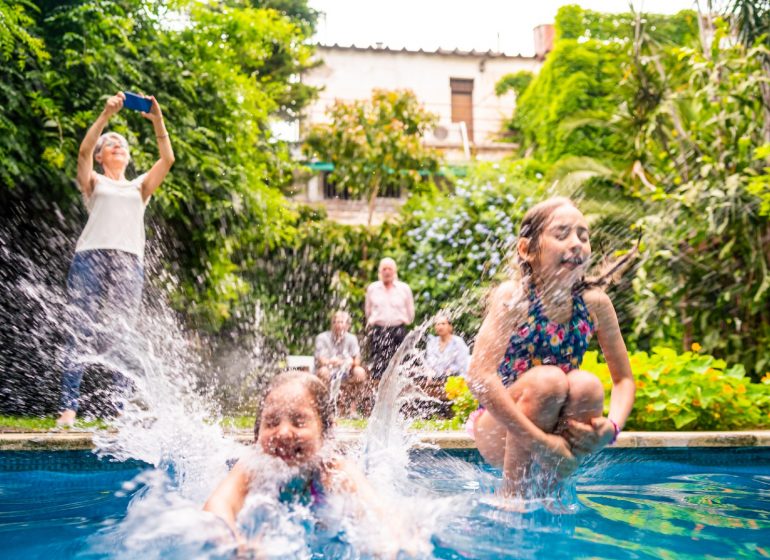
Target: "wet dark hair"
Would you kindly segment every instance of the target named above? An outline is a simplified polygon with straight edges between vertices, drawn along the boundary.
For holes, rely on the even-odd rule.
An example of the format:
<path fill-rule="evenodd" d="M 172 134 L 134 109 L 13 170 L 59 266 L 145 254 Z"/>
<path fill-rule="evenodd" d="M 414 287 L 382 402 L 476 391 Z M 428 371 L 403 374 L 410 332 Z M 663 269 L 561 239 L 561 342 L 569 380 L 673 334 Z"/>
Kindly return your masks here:
<path fill-rule="evenodd" d="M 577 209 L 576 204 L 568 197 L 556 196 L 541 202 L 529 209 L 524 216 L 520 225 L 519 238 L 529 239 L 527 254 L 533 254 L 538 250 L 540 238 L 554 211 L 564 206 L 570 206 Z M 641 237 L 634 248 L 620 259 L 613 262 L 608 262 L 598 276 L 588 278 L 584 277 L 573 286 L 573 290 L 580 293 L 595 288 L 605 288 L 616 280 L 616 276 L 622 273 L 636 254 Z M 517 252 L 517 260 L 521 273 L 522 282 L 528 282 L 534 272 L 530 263 L 524 261 Z"/>
<path fill-rule="evenodd" d="M 322 426 L 322 435 L 325 439 L 329 434 L 333 426 L 334 410 L 330 401 L 328 389 L 321 379 L 310 373 L 302 371 L 289 371 L 278 374 L 271 380 L 259 401 L 254 430 L 255 443 L 258 438 L 262 413 L 264 409 L 264 404 L 270 393 L 286 385 L 293 384 L 300 384 L 309 393 L 313 400 Z"/>

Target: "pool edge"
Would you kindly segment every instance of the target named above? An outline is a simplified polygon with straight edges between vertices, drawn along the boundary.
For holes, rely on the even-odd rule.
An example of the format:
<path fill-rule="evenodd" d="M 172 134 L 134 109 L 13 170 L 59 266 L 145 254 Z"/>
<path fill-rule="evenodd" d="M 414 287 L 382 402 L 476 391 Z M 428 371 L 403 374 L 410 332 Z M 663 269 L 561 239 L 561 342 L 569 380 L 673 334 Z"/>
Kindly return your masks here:
<path fill-rule="evenodd" d="M 748 431 L 678 432 L 625 432 L 620 435 L 615 447 L 624 448 L 673 448 L 696 447 L 770 447 L 770 430 Z M 93 448 L 92 438 L 94 433 L 88 432 L 48 433 L 44 432 L 19 432 L 17 433 L 0 433 L 0 451 L 61 450 L 80 450 Z M 475 442 L 464 432 L 427 432 L 419 432 L 419 439 L 423 444 L 448 449 L 475 449 Z M 357 441 L 363 432 L 357 430 L 339 429 L 336 434 L 338 441 L 344 444 Z M 228 432 L 227 436 L 243 443 L 253 442 L 253 433 L 249 430 Z"/>

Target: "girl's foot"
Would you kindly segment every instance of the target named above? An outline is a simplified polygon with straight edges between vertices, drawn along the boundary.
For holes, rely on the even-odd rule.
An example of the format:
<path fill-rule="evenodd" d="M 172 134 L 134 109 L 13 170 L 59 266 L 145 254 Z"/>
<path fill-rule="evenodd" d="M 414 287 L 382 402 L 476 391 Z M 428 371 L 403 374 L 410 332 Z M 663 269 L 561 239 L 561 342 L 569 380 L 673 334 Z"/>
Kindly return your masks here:
<path fill-rule="evenodd" d="M 71 428 L 74 426 L 76 415 L 76 411 L 68 409 L 63 411 L 59 417 L 56 422 L 56 427 L 62 429 L 66 429 Z"/>

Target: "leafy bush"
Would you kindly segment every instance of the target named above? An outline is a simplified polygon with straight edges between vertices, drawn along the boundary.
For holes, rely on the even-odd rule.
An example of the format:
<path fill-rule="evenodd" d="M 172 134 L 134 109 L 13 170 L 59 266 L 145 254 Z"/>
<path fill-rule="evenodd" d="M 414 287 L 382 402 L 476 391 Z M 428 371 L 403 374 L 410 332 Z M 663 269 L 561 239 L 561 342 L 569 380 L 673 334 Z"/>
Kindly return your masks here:
<path fill-rule="evenodd" d="M 680 354 L 671 349 L 656 346 L 650 354 L 643 352 L 631 353 L 630 360 L 637 388 L 635 405 L 627 422 L 627 428 L 638 430 L 717 430 L 756 429 L 770 427 L 770 374 L 766 374 L 761 383 L 752 383 L 745 373 L 744 367 L 739 363 L 728 368 L 725 362 L 710 355 L 697 353 L 701 346 L 694 344 L 693 351 Z M 598 351 L 587 352 L 581 368 L 595 374 L 602 380 L 608 395 L 612 385 L 607 364 L 598 361 Z M 608 410 L 609 396 L 604 407 Z"/>
<path fill-rule="evenodd" d="M 655 347 L 651 353 L 636 352 L 629 355 L 637 389 L 635 404 L 626 425 L 627 429 L 656 431 L 679 430 L 719 430 L 760 429 L 770 427 L 770 373 L 766 373 L 761 383 L 752 383 L 739 363 L 728 368 L 726 363 L 709 355 L 698 353 L 699 345 L 695 344 L 694 351 L 678 354 L 673 350 L 662 347 Z M 478 405 L 463 377 L 450 377 L 445 384 L 446 397 L 452 401 L 453 418 L 452 427 L 461 427 Z M 605 414 L 609 408 L 609 397 L 612 384 L 607 364 L 599 361 L 598 351 L 588 351 L 584 358 L 582 369 L 592 372 L 601 379 L 606 391 Z"/>
<path fill-rule="evenodd" d="M 449 376 L 445 385 L 445 392 L 447 397 L 452 403 L 451 407 L 454 414 L 452 420 L 452 424 L 457 426 L 457 428 L 461 427 L 467 420 L 471 413 L 478 408 L 478 402 L 473 396 L 464 378 L 459 376 Z"/>

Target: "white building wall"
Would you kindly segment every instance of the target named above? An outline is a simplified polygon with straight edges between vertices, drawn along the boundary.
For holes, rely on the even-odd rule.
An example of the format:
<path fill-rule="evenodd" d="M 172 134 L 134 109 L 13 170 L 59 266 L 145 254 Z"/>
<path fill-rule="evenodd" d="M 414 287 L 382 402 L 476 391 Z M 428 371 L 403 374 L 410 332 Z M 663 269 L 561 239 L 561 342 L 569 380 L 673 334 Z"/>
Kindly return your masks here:
<path fill-rule="evenodd" d="M 509 152 L 512 146 L 495 142 L 504 121 L 512 115 L 515 101 L 512 92 L 498 98 L 493 88 L 503 75 L 523 70 L 536 72 L 542 63 L 533 57 L 506 56 L 489 53 L 464 53 L 454 54 L 441 51 L 434 53 L 371 48 L 342 47 L 336 46 L 318 46 L 317 55 L 324 63 L 303 76 L 303 82 L 322 89 L 316 102 L 306 109 L 303 127 L 326 121 L 325 110 L 337 99 L 348 101 L 369 98 L 373 88 L 396 89 L 412 89 L 427 110 L 439 115 L 440 124 L 450 130 L 450 135 L 442 141 L 430 135 L 425 139 L 427 144 L 443 148 L 448 159 L 457 160 L 463 159 L 459 128 L 451 123 L 451 99 L 450 78 L 473 79 L 473 106 L 474 150 L 480 159 L 495 159 Z"/>

